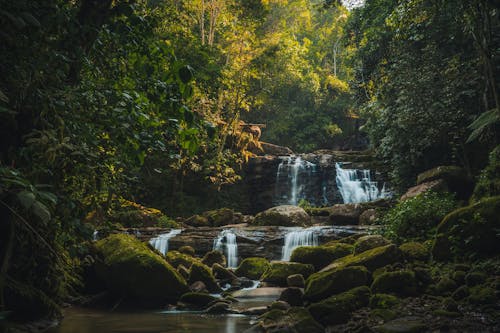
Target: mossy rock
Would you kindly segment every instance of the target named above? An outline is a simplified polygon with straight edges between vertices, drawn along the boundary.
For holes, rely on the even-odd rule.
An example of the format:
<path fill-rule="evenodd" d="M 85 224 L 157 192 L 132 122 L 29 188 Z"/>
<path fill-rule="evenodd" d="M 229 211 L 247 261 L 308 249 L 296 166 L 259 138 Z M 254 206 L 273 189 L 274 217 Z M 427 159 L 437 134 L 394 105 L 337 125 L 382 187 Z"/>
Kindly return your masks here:
<path fill-rule="evenodd" d="M 469 256 L 493 256 L 499 254 L 499 247 L 497 246 L 500 241 L 500 235 L 497 231 L 500 224 L 500 196 L 495 197 L 486 198 L 472 205 L 455 210 L 446 216 L 438 226 L 432 250 L 433 257 L 437 260 L 450 260 L 457 257 L 463 258 Z"/>
<path fill-rule="evenodd" d="M 457 287 L 457 285 L 455 281 L 449 277 L 447 276 L 443 276 L 438 282 L 436 285 L 436 292 L 440 295 L 448 295 L 452 293 Z"/>
<path fill-rule="evenodd" d="M 350 245 L 340 243 L 330 246 L 305 246 L 299 247 L 294 250 L 291 255 L 290 261 L 295 262 L 306 264 L 312 264 L 317 272 L 321 269 L 330 264 L 333 260 L 349 255 L 352 251 L 352 246 Z"/>
<path fill-rule="evenodd" d="M 324 325 L 332 325 L 344 323 L 348 321 L 352 312 L 360 308 L 368 305 L 371 293 L 369 288 L 366 286 L 361 286 L 328 298 L 320 302 L 310 305 L 308 309 L 314 319 Z"/>
<path fill-rule="evenodd" d="M 189 278 L 189 270 L 182 264 L 177 267 L 177 270 L 182 277 L 186 280 Z"/>
<path fill-rule="evenodd" d="M 374 281 L 371 287 L 374 293 L 386 293 L 399 295 L 406 296 L 412 296 L 416 294 L 416 290 L 417 284 L 414 272 L 406 270 L 402 270 L 400 271 L 388 272 L 380 274 Z"/>
<path fill-rule="evenodd" d="M 184 224 L 194 227 L 210 227 L 211 225 L 209 221 L 206 217 L 199 215 L 194 215 L 184 220 Z"/>
<path fill-rule="evenodd" d="M 179 248 L 178 251 L 179 252 L 186 255 L 194 257 L 195 253 L 195 249 L 191 246 L 186 245 Z"/>
<path fill-rule="evenodd" d="M 287 286 L 287 277 L 291 275 L 297 274 L 301 274 L 306 278 L 310 276 L 314 271 L 313 265 L 290 262 L 271 262 L 270 266 L 264 273 L 261 278 L 263 282 L 268 282 L 280 286 Z"/>
<path fill-rule="evenodd" d="M 206 265 L 211 267 L 213 264 L 217 263 L 223 266 L 226 266 L 226 259 L 223 253 L 219 251 L 215 250 L 206 253 L 204 257 L 202 258 L 201 262 Z"/>
<path fill-rule="evenodd" d="M 390 244 L 390 241 L 380 235 L 367 235 L 360 237 L 356 242 L 355 241 L 353 254 L 355 255 L 377 247 L 384 246 Z"/>
<path fill-rule="evenodd" d="M 366 268 L 361 266 L 352 266 L 350 267 L 345 267 L 333 270 L 315 273 L 310 276 L 306 281 L 306 286 L 304 296 L 306 300 L 317 301 L 359 286 L 367 285 L 370 281 L 370 275 Z"/>
<path fill-rule="evenodd" d="M 352 266 L 365 266 L 368 270 L 373 271 L 381 267 L 397 262 L 400 258 L 400 251 L 394 244 L 390 244 L 385 246 L 375 248 L 361 253 L 356 255 L 349 255 L 342 258 L 336 260 L 331 264 L 324 268 L 322 271 L 325 271 L 341 267 Z"/>
<path fill-rule="evenodd" d="M 225 281 L 231 281 L 237 278 L 237 276 L 232 272 L 221 265 L 217 263 L 214 263 L 211 268 L 214 275 L 217 279 Z"/>
<path fill-rule="evenodd" d="M 179 300 L 180 303 L 183 303 L 187 305 L 190 305 L 196 308 L 203 308 L 207 306 L 211 303 L 219 299 L 219 298 L 216 297 L 206 293 L 193 292 L 190 292 L 183 294 Z"/>
<path fill-rule="evenodd" d="M 472 287 L 477 285 L 482 284 L 487 281 L 487 275 L 483 272 L 471 272 L 465 276 L 465 281 L 467 285 L 467 286 Z"/>
<path fill-rule="evenodd" d="M 305 308 L 297 307 L 293 307 L 287 310 L 281 310 L 275 309 L 267 312 L 258 318 L 259 322 L 257 331 L 274 332 L 296 332 L 319 333 L 324 333 L 324 329 L 311 315 Z"/>
<path fill-rule="evenodd" d="M 154 227 L 156 226 L 168 228 L 178 228 L 179 226 L 176 222 L 165 215 L 160 210 L 150 207 L 146 207 L 134 202 L 126 200 L 122 200 L 120 206 L 112 213 L 111 218 L 112 222 L 118 223 L 127 228 L 138 227 Z"/>
<path fill-rule="evenodd" d="M 181 253 L 177 251 L 168 251 L 165 256 L 167 262 L 171 264 L 172 266 L 176 268 L 180 265 L 182 265 L 186 268 L 189 269 L 193 263 L 196 263 L 201 262 L 196 258 L 192 257 L 192 256 Z"/>
<path fill-rule="evenodd" d="M 262 212 L 261 212 L 256 215 L 252 225 L 263 226 L 284 226 L 295 227 L 302 226 L 302 227 L 310 225 L 311 219 L 309 215 L 305 211 L 305 210 L 299 207 L 290 205 L 284 205 L 280 206 L 274 207 Z"/>
<path fill-rule="evenodd" d="M 499 300 L 498 296 L 498 292 L 494 289 L 486 285 L 477 285 L 477 286 L 470 288 L 470 294 L 468 298 L 467 297 L 468 302 L 473 304 L 480 305 L 484 305 L 495 304 Z"/>
<path fill-rule="evenodd" d="M 158 254 L 153 251 L 145 244 L 139 241 L 134 237 L 124 234 L 115 234 L 95 243 L 96 249 L 102 259 L 102 263 L 98 267 L 97 272 L 101 279 L 106 282 L 109 290 L 115 294 L 147 302 L 151 305 L 155 305 L 162 304 L 167 301 L 175 301 L 184 293 L 188 291 L 187 283 L 182 276 L 167 262 Z"/>
<path fill-rule="evenodd" d="M 471 178 L 463 168 L 456 166 L 440 166 L 424 172 L 418 175 L 417 180 L 417 185 L 424 183 L 433 181 L 438 180 L 444 180 L 447 186 L 450 191 L 456 193 L 460 199 L 467 199 L 471 195 L 474 185 L 474 184 Z"/>
<path fill-rule="evenodd" d="M 220 208 L 220 209 L 208 211 L 203 213 L 203 215 L 208 221 L 210 225 L 214 227 L 218 227 L 228 225 L 233 223 L 234 217 L 234 212 L 232 209 L 226 208 Z"/>
<path fill-rule="evenodd" d="M 213 293 L 218 292 L 221 290 L 214 277 L 210 268 L 202 263 L 198 262 L 194 262 L 189 271 L 189 275 L 188 282 L 191 284 L 197 281 L 200 281 L 204 283 L 208 291 Z"/>
<path fill-rule="evenodd" d="M 396 297 L 392 295 L 388 294 L 380 293 L 375 293 L 377 294 L 373 294 L 370 298 L 369 304 L 371 308 L 388 309 L 392 308 L 400 303 L 400 300 Z"/>
<path fill-rule="evenodd" d="M 266 270 L 270 267 L 270 263 L 267 259 L 259 257 L 250 257 L 243 260 L 235 271 L 235 274 L 240 277 L 246 277 L 253 280 L 259 280 Z"/>
<path fill-rule="evenodd" d="M 374 332 L 381 333 L 413 333 L 428 332 L 427 326 L 422 319 L 414 317 L 403 317 L 401 318 L 394 319 L 385 323 L 381 325 L 375 326 L 372 328 Z"/>
<path fill-rule="evenodd" d="M 400 245 L 399 248 L 402 254 L 403 258 L 409 261 L 414 261 L 416 260 L 421 261 L 425 261 L 428 259 L 430 255 L 430 251 L 421 243 L 417 242 L 408 242 Z"/>

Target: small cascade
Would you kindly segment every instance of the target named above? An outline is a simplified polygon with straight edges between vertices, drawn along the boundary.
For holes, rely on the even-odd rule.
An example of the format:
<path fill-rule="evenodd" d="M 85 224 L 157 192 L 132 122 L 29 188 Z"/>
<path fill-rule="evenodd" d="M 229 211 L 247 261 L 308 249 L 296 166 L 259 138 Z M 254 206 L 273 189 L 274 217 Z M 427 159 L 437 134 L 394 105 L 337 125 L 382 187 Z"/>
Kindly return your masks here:
<path fill-rule="evenodd" d="M 289 261 L 292 253 L 294 249 L 300 246 L 318 246 L 318 236 L 317 232 L 318 228 L 311 228 L 296 230 L 290 232 L 285 235 L 285 240 L 284 245 L 282 249 L 282 261 Z"/>
<path fill-rule="evenodd" d="M 180 229 L 172 229 L 171 231 L 165 234 L 161 234 L 156 237 L 150 239 L 149 243 L 157 250 L 164 255 L 168 252 L 168 245 L 169 239 L 170 239 L 177 235 L 181 233 L 183 231 Z"/>
<path fill-rule="evenodd" d="M 366 202 L 388 197 L 389 195 L 385 188 L 385 183 L 380 190 L 377 182 L 371 180 L 371 175 L 370 170 L 364 169 L 365 170 L 353 169 L 343 169 L 341 163 L 336 163 L 336 183 L 344 203 L 357 203 Z"/>
<path fill-rule="evenodd" d="M 92 240 L 95 241 L 97 241 L 99 238 L 99 232 L 96 230 L 95 229 L 92 236 Z"/>
<path fill-rule="evenodd" d="M 279 159 L 281 160 L 277 170 L 275 192 L 278 199 L 278 204 L 282 204 L 297 205 L 301 199 L 304 199 L 305 181 L 312 176 L 312 175 L 316 170 L 316 165 L 308 161 L 304 160 L 299 156 L 284 156 Z"/>
<path fill-rule="evenodd" d="M 226 229 L 221 231 L 218 236 L 214 241 L 213 249 L 220 251 L 225 254 L 227 261 L 227 267 L 232 268 L 236 268 L 238 263 L 238 256 L 236 234 L 230 229 Z"/>

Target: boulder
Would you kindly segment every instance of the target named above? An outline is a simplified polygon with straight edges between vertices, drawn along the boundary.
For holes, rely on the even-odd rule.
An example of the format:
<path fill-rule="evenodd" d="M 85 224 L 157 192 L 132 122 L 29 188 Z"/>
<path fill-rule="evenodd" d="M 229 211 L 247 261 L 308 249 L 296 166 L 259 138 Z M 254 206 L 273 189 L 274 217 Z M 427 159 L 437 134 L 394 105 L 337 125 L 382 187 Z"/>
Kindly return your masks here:
<path fill-rule="evenodd" d="M 221 265 L 217 263 L 214 263 L 211 268 L 214 275 L 216 279 L 222 280 L 225 281 L 231 281 L 238 278 L 237 277 L 233 272 L 232 272 Z"/>
<path fill-rule="evenodd" d="M 449 260 L 453 258 L 474 254 L 474 256 L 493 256 L 499 253 L 500 234 L 497 231 L 500 224 L 500 195 L 495 197 L 486 198 L 476 203 L 466 207 L 460 208 L 452 212 L 445 217 L 438 226 L 432 250 L 433 258 L 439 260 Z"/>
<path fill-rule="evenodd" d="M 370 298 L 369 306 L 374 309 L 389 309 L 399 304 L 400 302 L 398 298 L 394 296 L 389 294 L 377 293 L 378 294 L 373 294 Z"/>
<path fill-rule="evenodd" d="M 208 293 L 208 291 L 206 285 L 201 281 L 196 281 L 190 285 L 189 288 L 192 292 L 201 293 Z"/>
<path fill-rule="evenodd" d="M 430 255 L 430 251 L 421 243 L 417 242 L 407 242 L 405 243 L 404 243 L 399 246 L 399 250 L 401 251 L 403 258 L 409 261 L 419 260 L 420 261 L 424 261 L 428 260 Z"/>
<path fill-rule="evenodd" d="M 400 270 L 402 271 L 386 272 L 381 274 L 377 276 L 372 284 L 371 288 L 374 293 L 382 293 L 395 294 L 403 296 L 412 296 L 416 294 L 416 290 L 417 284 L 414 272 L 406 270 Z"/>
<path fill-rule="evenodd" d="M 184 224 L 185 224 L 192 227 L 209 227 L 210 225 L 210 223 L 206 217 L 198 215 L 194 215 L 184 220 Z"/>
<path fill-rule="evenodd" d="M 194 247 L 186 245 L 179 248 L 178 251 L 183 254 L 194 257 L 195 253 Z"/>
<path fill-rule="evenodd" d="M 124 234 L 115 234 L 95 243 L 95 248 L 102 259 L 97 268 L 97 272 L 100 278 L 105 281 L 109 290 L 114 294 L 146 302 L 151 306 L 176 301 L 183 294 L 188 291 L 188 287 L 183 277 L 167 262 L 158 254 L 153 251 L 145 244 L 139 241 L 135 237 Z"/>
<path fill-rule="evenodd" d="M 214 277 L 210 268 L 202 263 L 197 262 L 192 264 L 189 273 L 189 277 L 188 279 L 189 283 L 193 283 L 197 281 L 203 282 L 206 286 L 208 291 L 213 293 L 221 290 L 216 281 Z"/>
<path fill-rule="evenodd" d="M 228 208 L 220 208 L 220 209 L 208 211 L 203 213 L 203 217 L 207 218 L 209 224 L 214 227 L 218 227 L 233 224 L 235 218 L 233 210 Z"/>
<path fill-rule="evenodd" d="M 327 298 L 321 302 L 315 303 L 309 306 L 308 309 L 314 319 L 324 325 L 332 325 L 344 323 L 348 321 L 352 312 L 360 308 L 368 305 L 371 293 L 369 288 L 366 286 L 361 286 L 331 297 Z"/>
<path fill-rule="evenodd" d="M 379 214 L 376 209 L 372 208 L 370 208 L 361 213 L 360 217 L 359 218 L 359 225 L 372 225 L 376 223 L 380 217 Z"/>
<path fill-rule="evenodd" d="M 303 304 L 303 290 L 300 288 L 294 287 L 290 287 L 288 288 L 287 288 L 282 291 L 278 300 L 281 301 L 287 302 L 289 305 L 294 306 L 302 306 Z"/>
<path fill-rule="evenodd" d="M 261 149 L 260 154 L 264 154 L 279 156 L 292 155 L 293 151 L 289 148 L 284 146 L 281 146 L 265 142 L 260 142 L 260 143 L 262 150 Z M 254 153 L 258 154 L 260 153 L 259 152 L 254 152 Z"/>
<path fill-rule="evenodd" d="M 350 267 L 344 267 L 333 270 L 315 273 L 310 276 L 306 281 L 306 286 L 304 296 L 306 300 L 317 301 L 359 286 L 367 285 L 370 281 L 370 275 L 366 268 L 361 266 L 352 266 Z"/>
<path fill-rule="evenodd" d="M 254 225 L 263 226 L 284 226 L 293 227 L 306 226 L 310 225 L 311 219 L 309 215 L 300 207 L 289 205 L 283 205 L 281 206 L 277 206 L 264 211 L 257 214 L 253 222 Z"/>
<path fill-rule="evenodd" d="M 186 280 L 188 279 L 189 275 L 189 270 L 182 264 L 177 267 L 177 270 L 182 277 Z"/>
<path fill-rule="evenodd" d="M 220 314 L 227 313 L 229 310 L 229 304 L 225 302 L 216 302 L 207 309 L 206 312 L 212 314 Z"/>
<path fill-rule="evenodd" d="M 300 274 L 294 274 L 287 277 L 287 284 L 289 287 L 293 287 L 304 288 L 305 286 L 305 282 L 304 277 Z"/>
<path fill-rule="evenodd" d="M 355 225 L 359 224 L 359 219 L 362 213 L 366 209 L 360 204 L 337 204 L 329 208 L 330 215 L 329 218 L 329 223 L 332 225 Z"/>
<path fill-rule="evenodd" d="M 352 246 L 345 244 L 340 243 L 330 246 L 307 246 L 299 247 L 294 250 L 291 255 L 290 261 L 295 262 L 306 264 L 312 264 L 317 271 L 328 265 L 336 259 L 343 257 L 352 253 Z"/>
<path fill-rule="evenodd" d="M 184 294 L 183 294 L 179 300 L 179 302 L 191 307 L 196 308 L 203 308 L 207 306 L 211 303 L 217 300 L 218 298 L 207 293 L 193 292 L 189 292 Z"/>
<path fill-rule="evenodd" d="M 431 181 L 425 182 L 410 188 L 409 188 L 405 194 L 401 196 L 400 201 L 403 201 L 417 196 L 428 191 L 439 192 L 444 192 L 449 191 L 445 181 L 441 179 L 437 179 Z"/>
<path fill-rule="evenodd" d="M 319 333 L 324 333 L 324 329 L 311 315 L 305 308 L 293 307 L 285 311 L 276 309 L 267 312 L 258 318 L 259 323 L 258 323 L 255 331 L 258 332 L 264 331 L 265 332 L 296 332 Z"/>
<path fill-rule="evenodd" d="M 235 271 L 235 275 L 242 277 L 246 277 L 253 280 L 259 280 L 264 272 L 270 267 L 270 263 L 267 259 L 259 257 L 253 257 L 249 258 L 246 258 L 243 260 Z"/>
<path fill-rule="evenodd" d="M 385 323 L 381 325 L 375 326 L 372 328 L 375 332 L 380 333 L 409 333 L 428 332 L 427 327 L 424 322 L 424 320 L 418 317 L 404 317 L 402 318 L 398 318 Z"/>
<path fill-rule="evenodd" d="M 465 199 L 469 198 L 473 190 L 474 184 L 472 179 L 467 173 L 465 169 L 457 166 L 439 166 L 429 170 L 422 173 L 417 176 L 417 185 L 428 182 L 441 179 L 445 182 L 447 187 L 451 192 L 456 193 L 459 199 Z"/>
<path fill-rule="evenodd" d="M 359 238 L 354 245 L 354 249 L 353 254 L 355 255 L 377 247 L 384 246 L 390 244 L 390 241 L 380 235 L 367 235 Z"/>
<path fill-rule="evenodd" d="M 271 265 L 261 277 L 262 281 L 271 283 L 280 286 L 287 286 L 287 277 L 296 274 L 300 274 L 307 278 L 315 271 L 313 265 L 290 262 L 279 262 L 271 262 Z"/>
<path fill-rule="evenodd" d="M 179 265 L 183 265 L 185 268 L 189 269 L 193 263 L 199 263 L 199 260 L 191 256 L 181 253 L 177 251 L 168 251 L 166 255 L 165 254 L 166 261 L 172 265 L 172 266 L 177 268 Z"/>
<path fill-rule="evenodd" d="M 226 264 L 226 259 L 223 253 L 219 251 L 215 250 L 206 253 L 204 257 L 202 258 L 201 262 L 206 265 L 210 267 L 214 264 L 216 263 L 220 265 L 225 266 Z"/>

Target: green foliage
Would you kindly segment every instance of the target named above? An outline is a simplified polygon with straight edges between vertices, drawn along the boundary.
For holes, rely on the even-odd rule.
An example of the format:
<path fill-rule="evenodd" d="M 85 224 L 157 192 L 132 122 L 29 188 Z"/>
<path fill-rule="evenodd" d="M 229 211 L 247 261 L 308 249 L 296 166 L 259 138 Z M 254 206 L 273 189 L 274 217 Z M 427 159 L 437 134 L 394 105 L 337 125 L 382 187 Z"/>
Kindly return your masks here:
<path fill-rule="evenodd" d="M 500 195 L 500 146 L 498 146 L 492 150 L 489 157 L 489 162 L 485 169 L 481 171 L 476 184 L 473 195 L 472 201 L 477 201 L 484 197 L 495 196 Z"/>
<path fill-rule="evenodd" d="M 383 235 L 398 242 L 410 240 L 425 240 L 429 238 L 443 217 L 457 207 L 457 203 L 452 195 L 448 193 L 444 194 L 429 191 L 417 196 L 398 203 L 394 208 L 390 209 L 382 219 L 383 231 Z"/>

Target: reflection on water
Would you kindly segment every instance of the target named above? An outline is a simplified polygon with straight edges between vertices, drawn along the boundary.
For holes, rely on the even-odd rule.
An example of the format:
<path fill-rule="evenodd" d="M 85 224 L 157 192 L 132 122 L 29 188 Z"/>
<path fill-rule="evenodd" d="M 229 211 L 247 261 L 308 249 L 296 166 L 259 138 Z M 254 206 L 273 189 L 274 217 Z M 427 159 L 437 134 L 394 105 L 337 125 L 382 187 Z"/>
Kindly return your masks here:
<path fill-rule="evenodd" d="M 122 312 L 106 312 L 95 310 L 76 308 L 72 308 L 65 311 L 65 317 L 60 326 L 48 330 L 48 333 L 106 333 L 110 332 L 117 333 L 175 333 L 179 332 L 208 333 L 236 333 L 241 332 L 250 327 L 249 318 L 244 316 L 234 315 L 211 315 L 193 312 L 159 312 L 157 313 L 145 312 L 126 313 Z"/>

